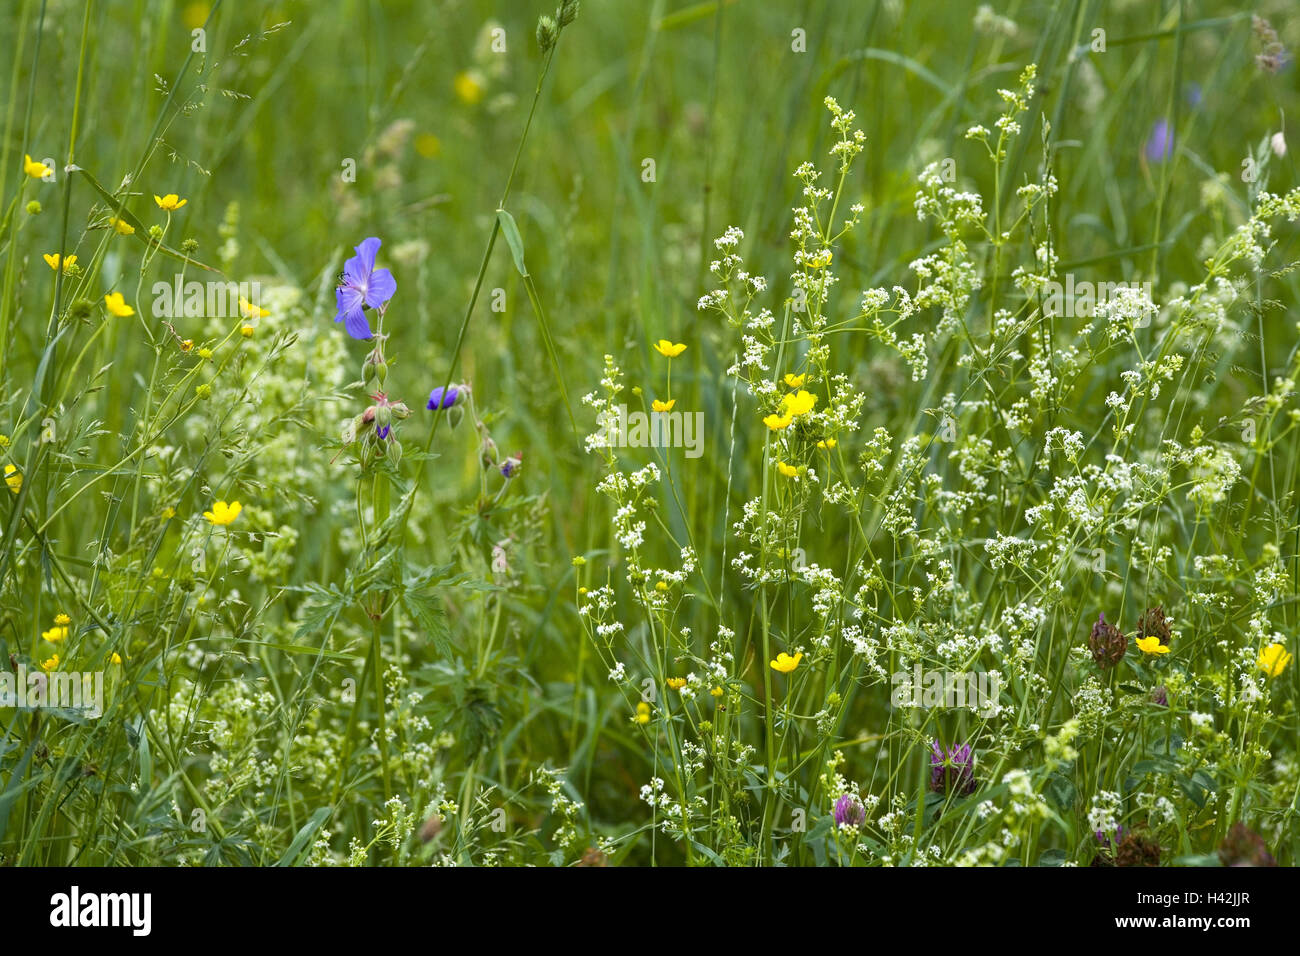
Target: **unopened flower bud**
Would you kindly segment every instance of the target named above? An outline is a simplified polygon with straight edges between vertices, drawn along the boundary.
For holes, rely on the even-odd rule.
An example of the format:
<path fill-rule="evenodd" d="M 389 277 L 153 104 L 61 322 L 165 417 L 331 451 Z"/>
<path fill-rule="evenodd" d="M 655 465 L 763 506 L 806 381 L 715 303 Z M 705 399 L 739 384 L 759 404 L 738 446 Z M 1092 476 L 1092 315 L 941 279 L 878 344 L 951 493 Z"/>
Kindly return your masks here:
<path fill-rule="evenodd" d="M 484 469 L 488 469 L 497 467 L 498 457 L 498 450 L 496 445 L 492 438 L 485 434 L 480 449 L 481 462 Z"/>

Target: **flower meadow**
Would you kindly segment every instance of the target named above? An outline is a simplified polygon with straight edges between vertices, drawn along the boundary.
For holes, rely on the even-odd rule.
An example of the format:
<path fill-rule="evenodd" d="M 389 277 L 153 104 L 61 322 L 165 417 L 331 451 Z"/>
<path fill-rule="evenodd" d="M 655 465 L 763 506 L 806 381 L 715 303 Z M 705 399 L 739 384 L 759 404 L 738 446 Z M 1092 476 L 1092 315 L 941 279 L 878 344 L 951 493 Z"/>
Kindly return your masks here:
<path fill-rule="evenodd" d="M 1297 625 L 1300 615 L 1300 204 L 1296 9 L 1286 2 L 882 3 L 359 3 L 16 0 L 2 8 L 0 204 L 0 866 L 887 866 L 1208 867 L 1294 865 L 1300 852 Z"/>

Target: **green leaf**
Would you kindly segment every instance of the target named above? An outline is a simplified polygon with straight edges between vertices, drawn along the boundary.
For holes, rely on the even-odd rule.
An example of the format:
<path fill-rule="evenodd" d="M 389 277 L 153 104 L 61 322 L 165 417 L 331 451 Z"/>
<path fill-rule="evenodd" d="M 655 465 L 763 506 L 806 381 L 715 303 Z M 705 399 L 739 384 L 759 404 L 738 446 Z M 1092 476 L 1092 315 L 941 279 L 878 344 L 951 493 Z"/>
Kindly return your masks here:
<path fill-rule="evenodd" d="M 326 806 L 317 809 L 298 832 L 291 843 L 275 866 L 280 867 L 291 867 L 296 865 L 312 839 L 332 813 L 332 807 Z"/>
<path fill-rule="evenodd" d="M 37 737 L 33 737 L 20 760 L 11 773 L 7 782 L 0 790 L 0 840 L 6 834 L 11 809 L 18 796 L 26 789 L 34 785 L 35 780 L 24 783 L 23 779 L 38 741 Z"/>
<path fill-rule="evenodd" d="M 426 591 L 408 588 L 402 591 L 402 604 L 420 628 L 434 645 L 439 656 L 449 659 L 453 654 L 445 610 L 435 591 Z"/>
<path fill-rule="evenodd" d="M 1053 774 L 1047 779 L 1046 793 L 1061 811 L 1069 811 L 1073 805 L 1076 797 L 1076 789 L 1071 779 L 1067 776 L 1058 772 Z"/>
<path fill-rule="evenodd" d="M 147 731 L 142 722 L 138 738 L 139 742 L 138 753 L 141 785 L 146 791 L 152 789 L 152 758 Z"/>
<path fill-rule="evenodd" d="M 521 277 L 528 278 L 529 274 L 525 265 L 523 242 L 516 224 L 511 214 L 504 209 L 498 209 L 498 219 L 516 268 Z"/>
<path fill-rule="evenodd" d="M 295 641 L 300 641 L 313 634 L 328 630 L 347 602 L 346 596 L 334 588 L 316 590 L 314 600 L 304 608 L 299 621 L 299 626 L 295 634 Z M 317 649 L 311 648 L 313 653 Z"/>

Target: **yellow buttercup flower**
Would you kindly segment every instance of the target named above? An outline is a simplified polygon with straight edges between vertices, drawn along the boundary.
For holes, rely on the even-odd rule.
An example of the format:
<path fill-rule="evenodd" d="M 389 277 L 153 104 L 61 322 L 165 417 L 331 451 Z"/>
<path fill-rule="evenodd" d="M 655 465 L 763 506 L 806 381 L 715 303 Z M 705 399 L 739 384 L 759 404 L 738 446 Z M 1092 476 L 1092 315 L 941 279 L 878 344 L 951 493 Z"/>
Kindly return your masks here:
<path fill-rule="evenodd" d="M 453 85 L 456 96 L 468 105 L 474 105 L 481 100 L 484 92 L 483 85 L 478 74 L 472 71 L 462 71 L 454 76 Z"/>
<path fill-rule="evenodd" d="M 128 317 L 135 314 L 134 309 L 125 303 L 124 297 L 122 293 L 111 293 L 105 295 L 105 306 L 112 315 L 119 317 Z"/>
<path fill-rule="evenodd" d="M 71 619 L 66 613 L 60 613 L 55 616 L 54 621 L 55 625 L 63 626 L 70 625 Z"/>
<path fill-rule="evenodd" d="M 239 303 L 241 314 L 246 318 L 257 318 L 269 316 L 269 310 L 259 307 L 243 297 L 239 297 Z"/>
<path fill-rule="evenodd" d="M 771 668 L 783 674 L 788 674 L 795 670 L 802 658 L 802 652 L 798 652 L 792 657 L 784 652 L 778 653 L 777 660 L 770 661 Z"/>
<path fill-rule="evenodd" d="M 817 443 L 817 447 L 820 449 L 831 449 L 835 448 L 837 444 L 837 440 L 833 438 L 828 438 Z"/>
<path fill-rule="evenodd" d="M 637 705 L 634 719 L 636 723 L 643 725 L 649 722 L 651 713 L 649 705 L 644 701 L 640 701 Z"/>
<path fill-rule="evenodd" d="M 57 653 L 40 663 L 41 668 L 48 673 L 59 666 L 60 658 Z"/>
<path fill-rule="evenodd" d="M 5 483 L 13 494 L 18 494 L 21 490 L 23 482 L 23 477 L 14 464 L 6 464 L 4 467 Z"/>
<path fill-rule="evenodd" d="M 673 677 L 666 680 L 668 687 L 675 690 L 680 690 L 685 686 L 687 682 L 685 678 L 677 677 Z"/>
<path fill-rule="evenodd" d="M 660 339 L 654 346 L 655 350 L 665 357 L 672 358 L 679 356 L 688 347 L 684 344 L 675 344 L 666 339 Z"/>
<path fill-rule="evenodd" d="M 56 254 L 44 254 L 43 259 L 52 270 L 56 270 L 59 268 L 60 258 L 61 258 L 59 254 L 55 253 Z"/>
<path fill-rule="evenodd" d="M 781 430 L 786 428 L 793 422 L 793 416 L 787 414 L 779 416 L 775 414 L 771 414 L 763 418 L 763 422 L 770 430 Z"/>
<path fill-rule="evenodd" d="M 797 476 L 798 472 L 797 468 L 782 461 L 777 461 L 777 470 L 784 476 L 790 478 Z"/>
<path fill-rule="evenodd" d="M 212 511 L 205 511 L 202 515 L 214 525 L 227 526 L 234 522 L 242 510 L 242 505 L 237 500 L 228 504 L 224 501 L 219 501 L 214 504 Z"/>
<path fill-rule="evenodd" d="M 808 414 L 815 407 L 817 400 L 817 396 L 804 390 L 800 390 L 795 393 L 785 395 L 782 400 L 782 410 L 787 415 L 797 417 Z"/>
<path fill-rule="evenodd" d="M 1264 671 L 1269 678 L 1274 678 L 1280 675 L 1291 661 L 1293 655 L 1285 650 L 1285 646 L 1280 643 L 1272 643 L 1261 651 L 1257 663 L 1258 668 Z"/>
<path fill-rule="evenodd" d="M 110 660 L 112 664 L 118 665 L 122 664 L 122 658 L 118 653 L 114 652 L 110 656 Z"/>
<path fill-rule="evenodd" d="M 1167 646 L 1161 644 L 1158 637 L 1154 636 L 1149 636 L 1136 639 L 1137 647 L 1145 654 L 1157 655 L 1168 654 L 1171 649 Z"/>
<path fill-rule="evenodd" d="M 133 226 L 119 218 L 114 218 L 110 220 L 110 225 L 114 228 L 117 233 L 124 236 L 133 234 L 136 230 Z"/>
<path fill-rule="evenodd" d="M 23 169 L 24 173 L 30 177 L 39 179 L 49 175 L 52 171 L 50 167 L 41 162 L 32 160 L 29 155 L 25 155 L 24 160 Z"/>
<path fill-rule="evenodd" d="M 255 327 L 250 324 L 245 324 L 241 326 L 240 333 L 243 337 L 250 338 L 254 335 Z"/>
<path fill-rule="evenodd" d="M 652 401 L 652 410 L 655 412 L 670 412 L 675 404 L 675 399 L 671 399 L 667 401 L 656 400 Z"/>
<path fill-rule="evenodd" d="M 710 691 L 711 696 L 718 698 L 723 696 L 724 692 L 723 688 L 720 686 L 714 686 Z"/>
<path fill-rule="evenodd" d="M 796 375 L 788 372 L 783 379 L 784 383 L 790 388 L 797 389 L 804 385 L 807 379 L 807 374 Z"/>
<path fill-rule="evenodd" d="M 45 631 L 42 632 L 42 639 L 51 643 L 57 643 L 61 642 L 67 638 L 69 633 L 69 628 L 66 626 L 57 626 Z"/>
<path fill-rule="evenodd" d="M 180 199 L 177 194 L 168 194 L 164 196 L 159 196 L 155 194 L 154 199 L 159 208 L 170 212 L 178 209 L 187 204 L 188 199 Z"/>

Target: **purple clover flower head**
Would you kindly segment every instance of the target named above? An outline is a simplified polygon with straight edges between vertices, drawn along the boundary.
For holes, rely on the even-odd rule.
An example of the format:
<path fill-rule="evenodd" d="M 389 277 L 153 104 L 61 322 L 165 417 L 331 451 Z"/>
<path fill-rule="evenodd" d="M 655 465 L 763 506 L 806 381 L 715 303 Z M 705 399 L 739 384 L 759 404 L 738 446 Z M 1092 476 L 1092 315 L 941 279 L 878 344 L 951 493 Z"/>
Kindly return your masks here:
<path fill-rule="evenodd" d="M 854 827 L 861 826 L 865 819 L 865 808 L 862 802 L 856 795 L 845 793 L 838 798 L 834 805 L 834 817 L 838 827 L 852 826 Z"/>
<path fill-rule="evenodd" d="M 344 322 L 346 331 L 354 338 L 364 340 L 372 338 L 373 333 L 364 314 L 367 309 L 383 307 L 395 294 L 396 282 L 388 269 L 375 270 L 375 257 L 382 243 L 378 237 L 365 238 L 355 249 L 357 255 L 347 260 L 336 293 L 338 309 L 334 322 Z"/>
<path fill-rule="evenodd" d="M 1174 134 L 1166 118 L 1161 118 L 1153 125 L 1151 133 L 1145 144 L 1144 153 L 1147 160 L 1152 163 L 1162 163 L 1172 155 L 1174 146 Z"/>
<path fill-rule="evenodd" d="M 969 744 L 954 745 L 945 750 L 937 739 L 932 744 L 931 769 L 931 789 L 938 794 L 952 791 L 963 797 L 974 792 L 977 786 L 974 774 L 974 757 L 972 749 Z"/>
<path fill-rule="evenodd" d="M 1156 688 L 1150 695 L 1150 700 L 1159 706 L 1168 707 L 1168 692 L 1166 686 L 1162 685 Z"/>
<path fill-rule="evenodd" d="M 433 410 L 445 410 L 454 406 L 457 402 L 464 387 L 463 385 L 450 385 L 444 390 L 442 386 L 432 389 L 426 409 Z"/>

